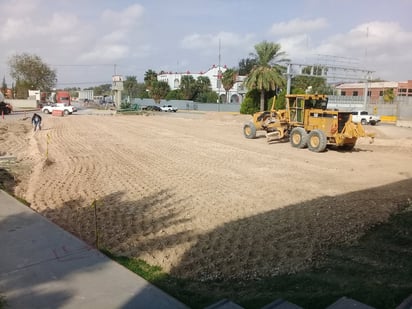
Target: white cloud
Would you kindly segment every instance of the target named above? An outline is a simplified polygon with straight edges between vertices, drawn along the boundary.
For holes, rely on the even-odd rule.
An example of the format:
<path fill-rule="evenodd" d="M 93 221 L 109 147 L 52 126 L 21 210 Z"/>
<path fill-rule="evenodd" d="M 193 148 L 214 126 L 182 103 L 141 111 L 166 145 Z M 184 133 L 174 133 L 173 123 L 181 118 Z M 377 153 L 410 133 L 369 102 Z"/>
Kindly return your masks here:
<path fill-rule="evenodd" d="M 114 44 L 112 45 L 99 46 L 88 52 L 87 52 L 79 57 L 79 61 L 94 62 L 109 62 L 120 59 L 127 56 L 130 50 L 128 46 L 120 44 Z"/>
<path fill-rule="evenodd" d="M 224 47 L 227 48 L 238 47 L 248 45 L 250 45 L 254 36 L 250 34 L 243 35 L 234 33 L 226 32 L 222 32 L 215 34 L 203 34 L 203 35 L 195 33 L 187 36 L 182 39 L 180 46 L 185 49 L 210 49 L 212 45 L 217 47 L 218 49 L 219 41 L 220 40 L 222 48 Z"/>
<path fill-rule="evenodd" d="M 412 49 L 412 31 L 406 31 L 398 22 L 390 22 L 374 21 L 357 25 L 346 33 L 340 33 L 329 37 L 320 42 L 315 42 L 311 36 L 302 35 L 282 38 L 279 42 L 281 43 L 282 49 L 292 56 L 292 60 L 298 61 L 319 58 L 323 56 L 330 56 L 329 59 L 336 57 L 336 65 L 359 66 L 359 68 L 368 69 L 375 71 L 375 75 L 385 79 L 390 79 L 394 80 L 412 78 L 409 64 L 412 63 L 412 54 L 407 51 Z"/>
<path fill-rule="evenodd" d="M 183 38 L 180 43 L 180 47 L 188 52 L 184 55 L 186 67 L 182 61 L 179 66 L 179 70 L 200 71 L 205 70 L 213 65 L 218 63 L 219 59 L 219 40 L 220 42 L 221 65 L 226 65 L 233 66 L 237 65 L 239 60 L 248 56 L 249 53 L 253 51 L 253 47 L 256 43 L 254 34 L 240 34 L 224 31 L 214 34 L 192 34 Z M 195 53 L 195 57 L 191 56 Z"/>
<path fill-rule="evenodd" d="M 281 36 L 301 34 L 306 33 L 310 33 L 327 27 L 327 22 L 325 18 L 320 18 L 309 20 L 304 20 L 297 18 L 286 22 L 282 22 L 273 24 L 270 29 L 269 33 L 272 35 Z"/>
<path fill-rule="evenodd" d="M 104 10 L 101 16 L 102 23 L 108 23 L 113 26 L 117 27 L 124 27 L 128 28 L 132 26 L 139 21 L 144 14 L 144 8 L 138 4 L 134 4 L 120 11 L 108 10 Z"/>

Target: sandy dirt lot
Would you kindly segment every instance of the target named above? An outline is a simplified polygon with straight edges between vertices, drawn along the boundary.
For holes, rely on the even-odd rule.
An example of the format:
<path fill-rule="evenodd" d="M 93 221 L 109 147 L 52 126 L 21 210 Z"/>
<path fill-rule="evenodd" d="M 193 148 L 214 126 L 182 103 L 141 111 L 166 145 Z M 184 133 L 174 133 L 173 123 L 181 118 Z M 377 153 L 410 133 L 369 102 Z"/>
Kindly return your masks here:
<path fill-rule="evenodd" d="M 177 276 L 204 280 L 220 278 L 255 278 L 298 271 L 319 262 L 332 244 L 354 241 L 373 225 L 384 221 L 412 198 L 412 130 L 388 125 L 366 126 L 367 131 L 374 131 L 377 136 L 374 144 L 369 144 L 369 139 L 361 139 L 352 152 L 329 151 L 318 153 L 292 148 L 289 143 L 268 143 L 264 137 L 250 140 L 243 137 L 242 126 L 249 116 L 223 113 L 179 113 L 143 116 L 75 115 L 64 117 L 43 116 L 43 131 L 31 132 L 30 115 L 7 117 L 0 121 L 0 156 L 16 156 L 13 173 L 17 182 L 14 193 L 29 202 L 32 208 L 89 243 L 94 244 L 94 215 L 91 203 L 97 199 L 100 245 L 117 254 L 140 258 Z"/>

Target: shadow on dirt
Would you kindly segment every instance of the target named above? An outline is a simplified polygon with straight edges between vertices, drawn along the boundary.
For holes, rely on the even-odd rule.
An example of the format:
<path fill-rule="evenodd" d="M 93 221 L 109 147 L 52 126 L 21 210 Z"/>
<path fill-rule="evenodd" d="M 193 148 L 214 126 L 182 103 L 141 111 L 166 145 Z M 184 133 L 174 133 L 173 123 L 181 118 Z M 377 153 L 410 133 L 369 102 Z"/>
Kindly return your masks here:
<path fill-rule="evenodd" d="M 133 201 L 126 201 L 122 200 L 124 193 L 118 192 L 103 197 L 97 201 L 96 214 L 93 207 L 78 207 L 86 203 L 81 199 L 65 202 L 61 208 L 43 210 L 42 214 L 66 230 L 77 236 L 91 245 L 96 246 L 96 231 L 95 214 L 97 218 L 98 248 L 107 249 L 116 254 L 125 254 L 129 256 L 135 256 L 140 252 L 149 252 L 154 248 L 160 249 L 164 246 L 172 246 L 177 244 L 181 241 L 186 241 L 191 237 L 191 232 L 187 231 L 184 235 L 164 235 L 162 232 L 165 227 L 183 223 L 188 219 L 176 219 L 182 217 L 170 201 L 171 195 L 163 190 L 139 200 Z M 152 212 L 159 205 L 163 205 L 159 215 L 153 220 Z"/>
<path fill-rule="evenodd" d="M 267 212 L 248 218 L 228 223 L 198 238 L 197 242 L 182 259 L 178 267 L 172 270 L 172 274 L 177 276 L 203 280 L 230 279 L 258 279 L 264 277 L 297 272 L 320 262 L 330 246 L 355 241 L 369 229 L 376 224 L 386 221 L 392 213 L 396 213 L 401 205 L 411 198 L 412 179 L 410 179 L 384 186 L 337 196 L 327 196 Z M 274 209 L 277 201 L 272 201 Z"/>
<path fill-rule="evenodd" d="M 0 167 L 0 189 L 3 189 L 9 192 L 13 192 L 16 185 L 16 182 L 14 177 L 9 171 L 5 169 Z"/>
<path fill-rule="evenodd" d="M 98 207 L 99 234 L 100 247 L 105 248 L 117 255 L 136 256 L 142 252 L 152 254 L 157 250 L 173 247 L 190 239 L 196 243 L 183 256 L 178 264 L 172 268 L 170 274 L 174 277 L 187 279 L 193 283 L 192 287 L 202 287 L 219 299 L 226 297 L 234 299 L 242 294 L 242 282 L 249 282 L 256 286 L 268 278 L 295 274 L 321 265 L 336 246 L 356 243 L 362 235 L 377 225 L 388 220 L 391 215 L 400 212 L 412 197 L 412 179 L 406 179 L 392 184 L 336 196 L 326 196 L 227 223 L 207 233 L 197 235 L 190 231 L 176 235 L 165 235 L 161 233 L 163 227 L 180 224 L 185 221 L 178 210 L 172 207 L 170 194 L 162 191 L 140 200 L 126 202 L 122 200 L 123 193 L 117 192 L 102 198 Z M 73 200 L 64 204 L 63 209 L 49 209 L 41 213 L 90 244 L 95 244 L 94 221 L 93 207 L 78 208 L 85 201 Z M 221 295 L 217 282 L 233 282 L 233 290 Z M 378 276 L 381 270 L 376 261 L 369 261 L 364 265 Z M 155 218 L 149 215 L 155 207 L 160 204 L 166 208 L 162 215 Z M 263 288 L 255 293 L 269 293 L 275 300 L 275 295 Z M 396 282 L 390 283 L 384 281 L 385 289 L 392 284 L 396 289 Z M 273 209 L 277 207 L 275 201 L 259 201 L 273 204 Z M 390 271 L 397 272 L 396 264 Z"/>

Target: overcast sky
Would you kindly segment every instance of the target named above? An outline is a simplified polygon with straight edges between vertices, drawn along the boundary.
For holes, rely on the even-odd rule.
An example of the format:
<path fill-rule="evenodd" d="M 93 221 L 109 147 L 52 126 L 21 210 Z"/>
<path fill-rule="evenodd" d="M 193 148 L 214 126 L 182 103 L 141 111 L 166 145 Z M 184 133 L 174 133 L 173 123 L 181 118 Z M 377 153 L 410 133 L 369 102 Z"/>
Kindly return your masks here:
<path fill-rule="evenodd" d="M 111 82 L 112 75 L 136 76 L 139 82 L 143 82 L 144 72 L 148 70 L 180 72 L 202 72 L 219 63 L 219 49 L 221 64 L 237 68 L 240 59 L 247 58 L 254 49 L 254 45 L 264 40 L 280 43 L 291 62 L 312 64 L 319 61 L 376 71 L 373 76 L 387 80 L 400 81 L 412 79 L 412 0 L 346 0 L 342 1 L 312 0 L 201 0 L 143 0 L 139 1 L 127 0 L 0 0 L 1 23 L 0 32 L 0 74 L 5 76 L 9 87 L 12 82 L 8 74 L 8 59 L 15 54 L 28 53 L 37 55 L 52 68 L 57 70 L 58 87 L 84 87 Z"/>

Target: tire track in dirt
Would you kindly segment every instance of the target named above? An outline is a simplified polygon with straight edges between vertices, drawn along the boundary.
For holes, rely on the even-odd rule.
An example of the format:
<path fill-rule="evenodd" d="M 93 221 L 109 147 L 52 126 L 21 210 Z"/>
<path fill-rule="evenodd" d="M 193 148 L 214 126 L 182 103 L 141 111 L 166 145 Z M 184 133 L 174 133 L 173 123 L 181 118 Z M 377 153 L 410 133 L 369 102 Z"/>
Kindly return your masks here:
<path fill-rule="evenodd" d="M 398 163 L 406 158 L 404 153 L 394 153 L 390 161 L 379 148 L 361 146 L 359 151 L 345 153 L 332 151 L 320 154 L 291 148 L 288 143 L 267 144 L 266 139 L 247 140 L 242 135 L 242 122 L 237 120 L 224 121 L 209 119 L 186 119 L 164 116 L 71 116 L 63 118 L 45 117 L 46 129 L 35 139 L 41 152 L 45 149 L 46 133 L 50 135 L 49 154 L 53 164 L 41 166 L 41 173 L 33 175 L 29 185 L 33 188 L 32 207 L 87 241 L 93 243 L 93 214 L 90 205 L 94 199 L 99 199 L 99 217 L 102 245 L 118 253 L 145 259 L 149 263 L 159 265 L 182 276 L 228 276 L 233 272 L 250 276 L 254 273 L 273 273 L 281 269 L 291 270 L 292 264 L 302 267 L 329 244 L 340 239 L 353 239 L 368 225 L 386 218 L 393 206 L 383 207 L 371 217 L 365 218 L 366 209 L 349 198 L 347 209 L 349 214 L 345 220 L 344 202 L 339 202 L 339 196 L 405 179 L 411 168 Z M 340 218 L 330 224 L 318 222 L 313 203 L 319 204 L 323 219 L 333 221 L 335 215 Z M 338 228 L 346 220 L 353 222 L 353 226 Z M 334 212 L 333 203 L 341 206 Z M 251 273 L 246 272 L 245 267 L 250 268 Z M 331 233 L 328 229 L 339 231 Z"/>

